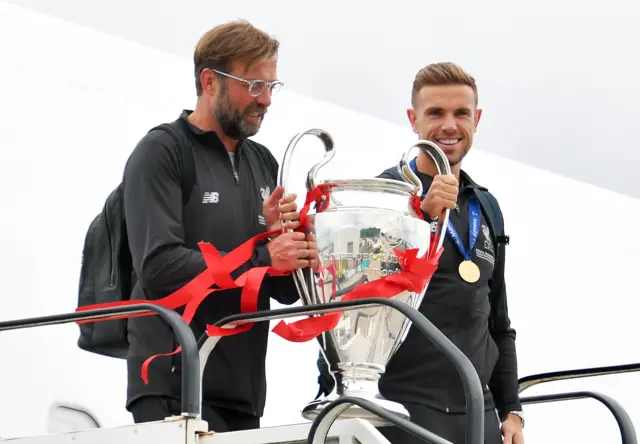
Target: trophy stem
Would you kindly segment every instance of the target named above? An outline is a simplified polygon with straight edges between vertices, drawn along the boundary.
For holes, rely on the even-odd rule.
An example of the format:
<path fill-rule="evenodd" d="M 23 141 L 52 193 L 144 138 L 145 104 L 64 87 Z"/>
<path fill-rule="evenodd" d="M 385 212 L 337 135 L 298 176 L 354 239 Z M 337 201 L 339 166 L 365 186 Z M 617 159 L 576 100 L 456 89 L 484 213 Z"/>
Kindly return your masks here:
<path fill-rule="evenodd" d="M 337 388 L 337 394 L 345 396 L 362 396 L 366 393 L 368 398 L 371 394 L 378 394 L 378 383 L 385 370 L 385 366 L 365 363 L 340 363 L 337 378 L 339 382 Z"/>
<path fill-rule="evenodd" d="M 321 411 L 330 403 L 340 397 L 358 397 L 372 402 L 389 411 L 406 419 L 410 419 L 410 415 L 401 404 L 385 399 L 380 393 L 378 387 L 379 379 L 385 370 L 385 366 L 365 363 L 339 363 L 336 376 L 337 384 L 336 391 L 325 398 L 311 402 L 302 410 L 302 415 L 305 419 L 314 420 Z M 389 426 L 389 422 L 354 404 L 339 416 L 344 419 L 359 418 L 369 421 L 374 427 Z"/>

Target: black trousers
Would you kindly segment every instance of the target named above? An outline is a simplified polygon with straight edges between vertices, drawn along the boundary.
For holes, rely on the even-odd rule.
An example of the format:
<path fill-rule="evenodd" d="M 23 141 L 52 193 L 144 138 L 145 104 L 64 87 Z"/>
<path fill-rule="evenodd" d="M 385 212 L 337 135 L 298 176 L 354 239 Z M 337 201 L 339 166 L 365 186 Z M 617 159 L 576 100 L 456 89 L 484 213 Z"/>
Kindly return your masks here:
<path fill-rule="evenodd" d="M 260 418 L 247 413 L 211 406 L 203 402 L 201 414 L 203 420 L 208 422 L 209 430 L 221 433 L 226 432 L 253 429 L 258 429 L 260 426 Z M 131 404 L 128 409 L 132 413 L 135 423 L 139 423 L 156 421 L 160 421 L 169 416 L 176 416 L 181 414 L 180 401 L 174 399 L 155 396 L 146 396 L 138 399 Z"/>
<path fill-rule="evenodd" d="M 449 441 L 455 444 L 465 444 L 466 422 L 465 414 L 452 413 L 448 413 L 433 409 L 422 405 L 412 404 L 404 404 L 411 417 L 411 421 Z M 502 436 L 498 416 L 494 410 L 485 411 L 484 438 L 484 444 L 502 444 Z M 380 427 L 379 431 L 388 439 L 391 444 L 424 444 L 424 441 L 407 432 L 395 426 L 387 426 L 385 427 Z"/>

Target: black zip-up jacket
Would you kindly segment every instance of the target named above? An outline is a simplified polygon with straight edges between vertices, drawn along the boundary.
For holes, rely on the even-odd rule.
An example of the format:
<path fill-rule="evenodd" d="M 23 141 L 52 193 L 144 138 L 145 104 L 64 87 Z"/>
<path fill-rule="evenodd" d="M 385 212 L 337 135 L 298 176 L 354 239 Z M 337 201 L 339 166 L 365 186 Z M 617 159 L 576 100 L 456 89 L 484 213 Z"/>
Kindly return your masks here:
<path fill-rule="evenodd" d="M 508 315 L 504 277 L 504 247 L 498 257 L 498 262 L 494 264 L 498 246 L 494 245 L 486 219 L 483 214 L 479 234 L 472 251 L 474 262 L 480 267 L 481 276 L 478 282 L 470 284 L 462 280 L 458 273 L 458 266 L 464 258 L 453 241 L 447 235 L 444 242 L 444 251 L 437 269 L 432 278 L 419 311 L 424 315 L 454 343 L 469 359 L 476 369 L 485 392 L 485 405 L 487 409 L 497 408 L 501 418 L 510 411 L 521 409 L 518 393 L 517 364 L 515 342 L 516 333 L 512 326 Z M 379 385 L 381 394 L 391 400 L 426 405 L 449 412 L 465 412 L 466 402 L 461 379 L 455 367 L 424 335 L 412 327 L 405 341 L 390 361 Z M 458 209 L 450 212 L 450 220 L 461 238 L 464 246 L 468 248 L 469 234 L 469 199 L 473 194 L 473 188 L 487 189 L 475 184 L 466 173 L 462 172 L 459 190 Z M 430 187 L 433 177 L 418 172 L 425 191 Z M 389 168 L 377 177 L 395 179 Z M 490 298 L 495 308 L 491 312 Z"/>
<path fill-rule="evenodd" d="M 251 140 L 245 140 L 238 145 L 233 166 L 228 153 L 215 132 L 200 130 L 186 120 L 191 111 L 184 111 L 172 126 L 190 141 L 195 175 L 188 203 L 182 202 L 183 170 L 185 154 L 171 135 L 164 131 L 151 131 L 138 143 L 127 162 L 124 173 L 124 208 L 130 248 L 137 281 L 131 298 L 157 299 L 167 296 L 190 281 L 207 267 L 197 245 L 199 241 L 210 242 L 224 255 L 254 236 L 267 231 L 262 214 L 262 202 L 275 189 L 278 167 L 277 161 L 265 147 Z M 222 338 L 210 356 L 203 379 L 203 403 L 262 416 L 266 397 L 265 363 L 269 323 L 255 323 L 249 331 Z M 149 356 L 173 351 L 178 347 L 170 329 L 156 316 L 131 318 L 128 323 L 129 352 L 127 357 L 128 375 L 127 406 L 143 395 L 158 395 L 180 398 L 181 362 L 179 354 L 168 357 L 158 357 L 149 365 L 149 385 L 141 380 L 141 365 Z M 196 339 L 204 334 L 206 326 L 226 316 L 240 312 L 240 289 L 213 292 L 200 306 L 191 324 Z M 293 303 L 299 298 L 291 277 L 271 277 L 266 275 L 259 296 L 259 309 L 269 309 L 271 297 L 284 304 Z M 270 265 L 270 256 L 263 240 L 259 245 L 251 259 L 232 274 L 234 279 L 251 267 Z"/>

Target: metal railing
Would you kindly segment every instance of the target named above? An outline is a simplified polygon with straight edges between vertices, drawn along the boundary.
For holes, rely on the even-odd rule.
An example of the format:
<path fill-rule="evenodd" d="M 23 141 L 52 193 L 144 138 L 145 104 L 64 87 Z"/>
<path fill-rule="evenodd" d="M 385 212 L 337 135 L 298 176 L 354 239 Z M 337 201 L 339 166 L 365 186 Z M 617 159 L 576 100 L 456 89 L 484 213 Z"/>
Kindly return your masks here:
<path fill-rule="evenodd" d="M 622 365 L 607 366 L 569 370 L 541 373 L 519 378 L 519 394 L 531 387 L 542 383 L 598 376 L 602 376 L 625 373 L 631 373 L 640 371 L 640 363 L 634 363 Z"/>
<path fill-rule="evenodd" d="M 352 310 L 385 305 L 400 312 L 409 319 L 416 328 L 437 346 L 454 364 L 462 380 L 467 406 L 466 444 L 482 444 L 484 440 L 484 399 L 481 384 L 475 369 L 467 357 L 438 329 L 423 315 L 417 310 L 404 303 L 386 298 L 364 298 L 358 300 L 343 302 L 333 302 L 308 306 L 286 308 L 233 315 L 224 318 L 215 323 L 215 327 L 227 327 L 249 322 L 261 322 L 300 316 Z M 451 444 L 450 442 L 435 434 L 366 400 L 353 397 L 345 397 L 329 403 L 312 423 L 307 443 L 312 444 L 324 443 L 331 426 L 343 411 L 354 404 L 377 415 L 428 443 L 437 444 Z M 200 351 L 201 373 L 209 355 L 221 338 L 203 336 L 199 341 Z"/>
<path fill-rule="evenodd" d="M 591 391 L 579 391 L 575 392 L 559 393 L 524 397 L 520 397 L 523 405 L 592 398 L 600 402 L 612 413 L 620 430 L 622 444 L 637 444 L 637 438 L 633 422 L 622 405 L 608 395 Z M 640 371 L 640 363 L 634 363 L 624 365 L 608 366 L 542 373 L 520 378 L 519 383 L 519 394 L 536 385 L 564 380 L 635 372 Z"/>
<path fill-rule="evenodd" d="M 216 327 L 228 327 L 249 322 L 261 322 L 301 316 L 353 310 L 365 307 L 386 306 L 399 311 L 409 319 L 415 327 L 438 347 L 455 365 L 462 379 L 467 405 L 466 444 L 482 444 L 484 437 L 484 400 L 479 378 L 472 364 L 464 354 L 419 311 L 401 302 L 385 298 L 367 298 L 354 301 L 339 302 L 245 313 L 228 316 L 215 323 Z M 151 313 L 155 312 L 171 327 L 181 348 L 182 372 L 181 379 L 182 383 L 181 408 L 183 417 L 199 419 L 201 411 L 202 375 L 208 356 L 221 338 L 204 336 L 197 342 L 189 325 L 174 311 L 152 303 L 141 303 L 135 305 L 29 318 L 0 322 L 0 331 L 21 329 L 83 321 L 89 321 L 114 316 Z M 328 405 L 312 423 L 307 444 L 323 444 L 332 425 L 349 406 L 356 405 L 386 420 L 426 442 L 436 444 L 452 444 L 441 437 L 369 401 L 354 397 L 341 397 Z M 619 427 L 623 444 L 637 444 L 636 432 L 632 421 L 622 405 L 607 395 L 590 391 L 573 392 L 521 397 L 522 405 L 590 398 L 601 402 L 613 415 Z M 640 371 L 640 363 L 558 371 L 527 376 L 519 379 L 519 394 L 536 385 L 549 382 Z"/>
<path fill-rule="evenodd" d="M 93 320 L 114 316 L 155 312 L 171 327 L 181 348 L 181 357 L 183 369 L 182 375 L 181 410 L 183 416 L 191 418 L 199 418 L 201 411 L 201 389 L 199 369 L 199 356 L 197 342 L 191 329 L 178 313 L 170 309 L 151 303 L 142 303 L 129 306 L 97 309 L 78 312 L 22 319 L 0 322 L 0 331 L 21 329 L 51 325 L 57 325 L 80 321 Z"/>
<path fill-rule="evenodd" d="M 484 438 L 484 406 L 481 386 L 476 386 L 482 404 L 476 408 L 475 395 L 468 390 L 479 380 L 476 371 L 463 353 L 454 345 L 416 309 L 395 300 L 383 298 L 367 298 L 348 302 L 334 302 L 309 306 L 295 307 L 244 314 L 231 315 L 218 321 L 214 326 L 227 327 L 248 322 L 258 322 L 300 316 L 352 310 L 367 306 L 387 305 L 399 311 L 409 318 L 415 327 L 436 344 L 445 355 L 454 362 L 462 379 L 467 403 L 468 417 L 466 444 L 481 443 Z M 324 443 L 331 426 L 341 413 L 351 406 L 356 405 L 388 421 L 428 443 L 448 444 L 448 441 L 408 420 L 391 413 L 369 401 L 353 397 L 342 397 L 328 405 L 313 422 L 307 443 L 312 444 Z M 637 444 L 636 432 L 632 421 L 622 405 L 609 396 L 591 391 L 570 392 L 520 398 L 523 405 L 590 398 L 600 402 L 611 411 L 619 427 L 622 444 Z M 640 371 L 640 364 L 623 365 L 561 371 L 532 375 L 519 379 L 519 393 L 535 385 L 547 382 Z M 200 350 L 201 373 L 204 369 L 208 356 L 221 338 L 204 336 L 199 340 Z M 467 375 L 472 375 L 473 384 L 468 384 Z"/>

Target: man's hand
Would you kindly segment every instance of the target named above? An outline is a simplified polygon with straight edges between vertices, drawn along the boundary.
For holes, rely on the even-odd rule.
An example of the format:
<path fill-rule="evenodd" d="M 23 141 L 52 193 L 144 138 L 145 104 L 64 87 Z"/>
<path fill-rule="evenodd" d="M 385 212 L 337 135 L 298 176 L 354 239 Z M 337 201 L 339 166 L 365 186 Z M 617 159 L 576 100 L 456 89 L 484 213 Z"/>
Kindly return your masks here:
<path fill-rule="evenodd" d="M 458 193 L 458 182 L 454 175 L 445 175 L 437 174 L 434 178 L 432 183 L 421 205 L 422 210 L 430 217 L 440 217 L 446 209 L 452 210 L 456 208 Z"/>
<path fill-rule="evenodd" d="M 315 235 L 313 233 L 309 233 L 305 236 L 308 243 L 309 255 L 309 266 L 313 271 L 317 271 L 320 265 L 319 252 L 317 248 L 317 244 Z"/>
<path fill-rule="evenodd" d="M 276 230 L 281 231 L 283 227 L 281 221 L 285 221 L 284 228 L 297 229 L 300 225 L 299 220 L 300 216 L 297 210 L 296 198 L 296 194 L 289 194 L 284 197 L 284 188 L 278 185 L 268 198 L 263 201 L 263 214 L 268 231 Z"/>
<path fill-rule="evenodd" d="M 271 266 L 281 271 L 287 272 L 299 268 L 304 268 L 309 266 L 309 255 L 310 257 L 309 242 L 305 241 L 306 236 L 303 232 L 287 232 L 280 235 L 266 245 L 271 257 Z"/>
<path fill-rule="evenodd" d="M 516 415 L 509 413 L 502 424 L 503 444 L 524 444 L 524 439 L 521 419 Z"/>

